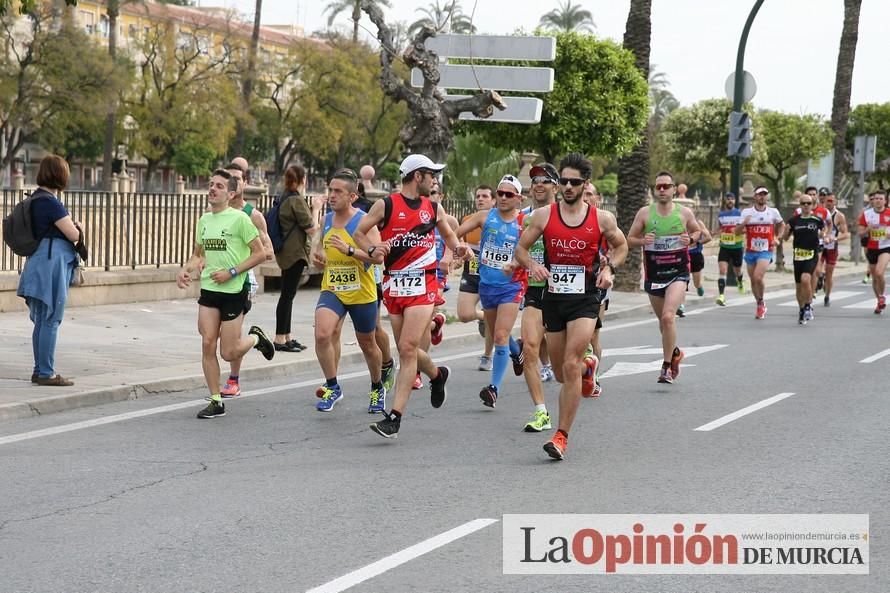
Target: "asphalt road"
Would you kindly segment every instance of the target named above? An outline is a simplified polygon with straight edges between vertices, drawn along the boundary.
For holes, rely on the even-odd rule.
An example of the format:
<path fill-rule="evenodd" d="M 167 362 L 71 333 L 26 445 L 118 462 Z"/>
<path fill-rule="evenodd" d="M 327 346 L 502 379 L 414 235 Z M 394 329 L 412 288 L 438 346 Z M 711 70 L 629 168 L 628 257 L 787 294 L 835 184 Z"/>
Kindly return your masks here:
<path fill-rule="evenodd" d="M 875 316 L 870 288 L 848 282 L 835 288 L 833 307 L 824 309 L 819 298 L 814 322 L 799 327 L 791 290 L 768 299 L 768 318 L 756 322 L 753 305 L 700 308 L 679 321 L 680 344 L 688 353 L 681 377 L 672 385 L 656 384 L 660 341 L 654 318 L 606 322 L 603 397 L 583 401 L 564 462 L 552 462 L 540 448 L 549 436 L 520 431 L 532 408 L 523 382 L 510 374 L 495 411 L 482 406 L 477 394 L 488 378 L 476 369 L 476 351 L 435 351 L 453 370 L 446 406 L 432 410 L 426 389 L 415 393 L 397 440 L 388 442 L 368 430 L 365 374 L 358 365 L 340 371 L 347 396 L 330 415 L 314 411 L 316 372 L 277 382 L 243 386 L 246 396 L 227 404 L 228 416 L 210 421 L 195 420 L 204 393 L 175 394 L 0 424 L 0 593 L 153 592 L 159 593 L 348 591 L 353 592 L 697 592 L 885 592 L 890 590 L 886 539 L 890 520 L 887 367 L 890 363 L 889 314 Z M 869 513 L 872 562 L 869 576 L 520 576 L 503 574 L 501 516 L 512 513 Z M 726 416 L 778 394 L 794 394 L 727 422 Z M 426 554 L 411 546 L 463 526 L 450 543 L 434 540 Z M 546 386 L 548 407 L 555 413 L 557 385 Z"/>

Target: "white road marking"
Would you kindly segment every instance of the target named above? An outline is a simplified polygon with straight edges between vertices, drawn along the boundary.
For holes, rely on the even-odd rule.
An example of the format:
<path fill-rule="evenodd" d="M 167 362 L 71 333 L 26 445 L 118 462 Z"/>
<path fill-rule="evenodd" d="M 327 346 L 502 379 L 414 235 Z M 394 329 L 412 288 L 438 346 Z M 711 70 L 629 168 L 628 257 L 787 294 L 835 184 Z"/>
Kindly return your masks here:
<path fill-rule="evenodd" d="M 844 305 L 843 309 L 874 309 L 878 300 L 874 297 L 869 298 L 869 299 L 848 305 Z"/>
<path fill-rule="evenodd" d="M 495 519 L 477 519 L 418 543 L 324 584 L 309 590 L 305 593 L 339 593 L 430 552 L 491 525 L 499 521 Z"/>
<path fill-rule="evenodd" d="M 890 355 L 890 348 L 877 353 L 864 359 L 859 361 L 861 363 L 866 363 L 866 364 L 874 362 L 886 356 Z"/>
<path fill-rule="evenodd" d="M 781 393 L 746 407 L 730 414 L 726 415 L 711 422 L 694 429 L 696 431 L 711 431 L 737 419 L 792 396 L 794 392 Z"/>
<path fill-rule="evenodd" d="M 644 363 L 624 362 L 620 361 L 614 364 L 607 372 L 600 375 L 601 379 L 611 378 L 657 371 L 661 369 L 663 362 L 662 357 L 653 361 Z M 724 344 L 717 344 L 717 345 L 698 347 L 689 347 L 684 349 L 684 360 L 696 355 L 724 348 L 728 346 Z M 682 368 L 696 366 L 693 364 L 681 364 Z M 661 349 L 659 348 L 656 353 L 661 354 Z"/>
<path fill-rule="evenodd" d="M 861 296 L 863 292 L 845 291 L 836 291 L 838 292 L 833 292 L 830 296 L 832 302 L 849 298 L 856 296 Z M 797 301 L 788 301 L 780 304 L 779 306 L 800 308 Z"/>

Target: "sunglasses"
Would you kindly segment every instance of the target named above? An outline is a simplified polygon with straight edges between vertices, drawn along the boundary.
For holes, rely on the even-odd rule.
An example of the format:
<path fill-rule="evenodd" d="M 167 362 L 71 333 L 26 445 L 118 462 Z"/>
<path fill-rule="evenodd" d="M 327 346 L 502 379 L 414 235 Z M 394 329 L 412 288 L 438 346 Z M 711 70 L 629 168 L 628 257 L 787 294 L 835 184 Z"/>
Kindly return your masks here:
<path fill-rule="evenodd" d="M 812 206 L 814 202 L 810 201 L 802 201 L 798 203 L 801 205 L 799 206 Z"/>
<path fill-rule="evenodd" d="M 666 190 L 671 188 L 674 187 L 674 184 L 656 184 L 655 187 L 656 190 Z"/>
<path fill-rule="evenodd" d="M 432 196 L 439 195 L 439 191 L 435 190 L 433 190 L 430 192 L 430 196 Z"/>
<path fill-rule="evenodd" d="M 574 178 L 560 177 L 559 181 L 561 185 L 571 185 L 574 187 L 580 186 L 587 180 L 582 178 Z"/>
<path fill-rule="evenodd" d="M 508 191 L 497 190 L 497 193 L 496 191 L 498 197 L 503 197 L 512 198 L 518 195 L 516 193 Z"/>
<path fill-rule="evenodd" d="M 532 182 L 536 184 L 550 184 L 554 183 L 553 179 L 547 176 L 536 176 L 532 178 Z"/>

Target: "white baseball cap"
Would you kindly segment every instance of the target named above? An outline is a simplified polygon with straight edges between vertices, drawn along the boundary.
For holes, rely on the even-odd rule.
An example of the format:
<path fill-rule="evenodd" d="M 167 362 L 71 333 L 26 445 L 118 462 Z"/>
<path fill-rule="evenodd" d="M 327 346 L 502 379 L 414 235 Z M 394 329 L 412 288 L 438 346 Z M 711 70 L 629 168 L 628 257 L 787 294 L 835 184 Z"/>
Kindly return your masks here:
<path fill-rule="evenodd" d="M 422 154 L 411 154 L 403 160 L 399 167 L 399 171 L 402 178 L 420 169 L 426 169 L 437 172 L 442 170 L 447 166 L 444 164 L 434 163 L 430 158 Z"/>
<path fill-rule="evenodd" d="M 515 189 L 517 194 L 522 194 L 522 186 L 519 180 L 515 176 L 507 174 L 503 176 L 498 185 L 505 184 L 511 185 Z"/>

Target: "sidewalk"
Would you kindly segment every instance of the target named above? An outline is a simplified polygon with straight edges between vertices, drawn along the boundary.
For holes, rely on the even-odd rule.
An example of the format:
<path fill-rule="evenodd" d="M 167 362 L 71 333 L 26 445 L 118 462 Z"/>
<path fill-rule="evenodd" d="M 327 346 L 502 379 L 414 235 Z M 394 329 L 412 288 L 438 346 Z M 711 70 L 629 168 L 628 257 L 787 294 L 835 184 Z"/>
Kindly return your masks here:
<path fill-rule="evenodd" d="M 198 389 L 204 386 L 200 362 L 200 340 L 196 325 L 197 306 L 194 299 L 69 308 L 61 327 L 56 355 L 56 366 L 60 374 L 75 381 L 73 387 L 48 387 L 33 385 L 29 381 L 33 363 L 31 343 L 32 326 L 26 312 L 0 313 L 4 336 L 0 346 L 0 421 L 45 414 L 69 409 L 166 393 Z M 246 356 L 241 373 L 244 384 L 256 379 L 284 377 L 308 370 L 319 370 L 312 347 L 300 353 L 277 352 L 273 361 L 267 361 L 254 351 Z M 313 344 L 312 325 L 318 289 L 299 289 L 294 302 L 292 337 L 307 345 Z M 651 315 L 646 293 L 613 293 L 607 320 Z M 715 251 L 707 250 L 704 277 L 705 297 L 698 297 L 691 286 L 687 295 L 687 309 L 712 304 L 716 293 L 717 264 Z M 273 334 L 277 293 L 259 295 L 245 326 L 259 324 L 269 335 Z M 448 323 L 443 345 L 482 347 L 476 324 Z M 343 333 L 342 364 L 359 363 L 362 358 L 348 321 Z M 767 291 L 793 285 L 793 274 L 770 271 L 767 275 Z M 449 318 L 456 316 L 458 276 L 453 276 L 444 309 Z M 864 275 L 865 263 L 856 266 L 842 259 L 836 268 L 836 277 Z M 739 298 L 734 288 L 728 288 L 728 299 Z M 221 369 L 227 373 L 228 365 L 222 361 Z M 841 258 L 847 256 L 842 247 Z"/>

